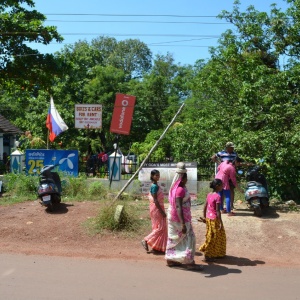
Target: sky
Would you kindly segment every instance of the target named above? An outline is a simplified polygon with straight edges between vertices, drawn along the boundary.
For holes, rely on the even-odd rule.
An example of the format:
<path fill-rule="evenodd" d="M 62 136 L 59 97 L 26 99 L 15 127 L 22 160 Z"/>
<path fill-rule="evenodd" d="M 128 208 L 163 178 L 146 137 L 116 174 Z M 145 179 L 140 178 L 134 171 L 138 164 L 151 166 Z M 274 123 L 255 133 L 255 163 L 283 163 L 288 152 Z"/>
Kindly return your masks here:
<path fill-rule="evenodd" d="M 199 59 L 209 59 L 209 47 L 216 46 L 221 34 L 228 29 L 235 29 L 232 25 L 215 17 L 223 10 L 232 11 L 234 0 L 184 0 L 150 0 L 131 0 L 123 1 L 117 0 L 113 1 L 93 0 L 78 1 L 72 0 L 35 0 L 35 9 L 46 16 L 47 20 L 43 25 L 56 26 L 58 32 L 66 39 L 61 43 L 53 42 L 47 46 L 39 45 L 30 45 L 43 53 L 53 53 L 60 50 L 67 44 L 73 44 L 81 40 L 90 41 L 100 36 L 115 37 L 118 41 L 128 39 L 138 39 L 147 44 L 154 57 L 156 54 L 165 55 L 170 52 L 174 57 L 175 63 L 183 65 L 188 64 L 193 64 Z M 240 0 L 242 12 L 252 4 L 259 11 L 270 12 L 270 5 L 274 3 L 285 12 L 287 6 L 285 0 Z"/>

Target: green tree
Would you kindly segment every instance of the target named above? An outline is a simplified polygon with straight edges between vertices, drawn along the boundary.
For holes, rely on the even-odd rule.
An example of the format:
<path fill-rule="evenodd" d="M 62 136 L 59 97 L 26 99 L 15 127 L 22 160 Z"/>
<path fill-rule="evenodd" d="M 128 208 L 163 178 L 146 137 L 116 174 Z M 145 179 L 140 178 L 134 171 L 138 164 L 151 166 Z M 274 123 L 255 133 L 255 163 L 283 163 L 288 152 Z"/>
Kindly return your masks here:
<path fill-rule="evenodd" d="M 43 24 L 46 18 L 43 14 L 31 9 L 34 7 L 34 2 L 30 0 L 9 1 L 5 0 L 0 3 L 0 22 L 1 26 L 0 43 L 0 84 L 7 87 L 8 81 L 15 81 L 25 89 L 33 90 L 36 84 L 49 86 L 50 77 L 48 73 L 53 73 L 56 69 L 55 61 L 51 55 L 41 55 L 38 51 L 31 48 L 27 43 L 41 43 L 46 45 L 55 40 L 60 43 L 63 39 L 57 32 L 55 26 L 44 26 Z"/>
<path fill-rule="evenodd" d="M 145 44 L 137 40 L 128 40 L 117 42 L 114 38 L 104 37 L 100 37 L 89 43 L 85 41 L 80 41 L 72 45 L 65 46 L 61 52 L 56 54 L 56 57 L 63 61 L 62 68 L 63 75 L 56 79 L 55 84 L 52 89 L 52 93 L 55 99 L 61 99 L 63 109 L 73 111 L 75 104 L 81 103 L 102 104 L 103 112 L 103 128 L 100 130 L 79 130 L 70 125 L 66 135 L 74 147 L 76 142 L 81 151 L 87 150 L 89 141 L 98 140 L 98 143 L 92 143 L 99 146 L 98 151 L 103 150 L 107 150 L 112 147 L 115 137 L 109 132 L 112 113 L 113 111 L 116 93 L 128 93 L 127 85 L 133 80 L 132 77 L 137 77 L 146 72 L 151 64 L 151 53 Z M 67 116 L 70 116 L 68 125 L 74 123 L 71 114 L 67 112 Z M 126 137 L 123 138 L 124 142 L 128 144 L 133 141 L 126 141 Z"/>
<path fill-rule="evenodd" d="M 239 1 L 235 1 L 233 12 L 224 12 L 219 16 L 236 25 L 236 32 L 229 30 L 224 33 L 216 48 L 211 49 L 211 58 L 207 64 L 198 66 L 199 71 L 193 83 L 193 98 L 187 101 L 200 108 L 192 114 L 192 118 L 197 119 L 194 126 L 185 127 L 185 123 L 180 130 L 184 134 L 176 133 L 177 140 L 184 136 L 191 140 L 197 149 L 211 149 L 217 152 L 229 140 L 235 141 L 238 145 L 238 151 L 247 159 L 255 159 L 264 158 L 268 168 L 268 176 L 270 180 L 273 193 L 286 197 L 299 193 L 299 188 L 296 184 L 291 188 L 290 182 L 299 182 L 299 147 L 296 146 L 299 141 L 299 120 L 300 112 L 297 74 L 299 69 L 299 64 L 295 56 L 297 49 L 290 49 L 296 46 L 293 41 L 286 45 L 286 49 L 276 47 L 282 38 L 278 37 L 273 25 L 278 24 L 278 20 L 283 17 L 282 13 L 273 6 L 270 14 L 258 12 L 252 5 L 243 14 L 239 10 Z M 294 55 L 293 59 L 283 68 L 279 63 L 281 55 L 286 52 Z M 199 126 L 207 132 L 207 138 L 198 142 L 193 137 L 201 135 L 195 126 Z M 281 29 L 289 33 L 294 25 L 290 22 L 284 22 Z M 285 18 L 289 18 L 290 9 L 286 12 Z M 298 5 L 298 0 L 293 3 Z M 207 158 L 213 153 L 208 153 Z"/>

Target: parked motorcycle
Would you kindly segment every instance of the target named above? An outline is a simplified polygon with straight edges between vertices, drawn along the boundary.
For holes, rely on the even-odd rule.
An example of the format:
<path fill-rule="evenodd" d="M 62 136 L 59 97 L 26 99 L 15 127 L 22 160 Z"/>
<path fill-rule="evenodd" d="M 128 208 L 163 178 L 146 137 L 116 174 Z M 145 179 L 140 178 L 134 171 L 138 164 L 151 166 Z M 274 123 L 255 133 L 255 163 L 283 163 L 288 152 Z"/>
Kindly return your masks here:
<path fill-rule="evenodd" d="M 40 173 L 40 177 L 38 191 L 38 198 L 40 199 L 40 203 L 44 206 L 46 206 L 49 211 L 53 211 L 53 206 L 59 204 L 61 201 L 61 191 L 62 193 L 61 182 L 60 177 L 58 173 L 52 171 L 55 167 L 55 165 L 46 165 L 41 169 Z"/>
<path fill-rule="evenodd" d="M 269 207 L 269 199 L 267 181 L 265 177 L 262 173 L 259 166 L 254 166 L 249 168 L 246 174 L 246 179 L 247 181 L 245 193 L 245 199 L 247 202 L 249 208 L 254 210 L 254 215 L 261 217 L 265 209 Z"/>

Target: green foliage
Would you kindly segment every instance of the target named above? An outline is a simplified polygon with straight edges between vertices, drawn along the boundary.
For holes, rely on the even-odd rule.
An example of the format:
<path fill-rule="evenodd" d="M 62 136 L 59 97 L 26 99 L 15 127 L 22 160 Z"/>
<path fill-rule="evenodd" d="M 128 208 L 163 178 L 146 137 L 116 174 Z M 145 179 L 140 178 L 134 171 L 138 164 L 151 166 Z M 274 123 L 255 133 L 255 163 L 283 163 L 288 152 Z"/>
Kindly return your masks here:
<path fill-rule="evenodd" d="M 4 204 L 16 203 L 28 200 L 32 200 L 37 198 L 38 177 L 34 176 L 28 176 L 24 174 L 7 173 L 3 177 L 3 189 L 5 193 L 5 197 L 1 198 L 1 202 Z"/>
<path fill-rule="evenodd" d="M 51 54 L 42 55 L 36 50 L 30 48 L 27 43 L 32 42 L 41 43 L 47 45 L 53 40 L 60 42 L 64 39 L 58 34 L 55 26 L 43 26 L 47 17 L 31 8 L 34 7 L 34 2 L 30 0 L 17 0 L 15 1 L 2 1 L 0 5 L 0 13 L 1 29 L 2 33 L 0 39 L 0 85 L 10 86 L 10 82 L 21 84 L 24 90 L 33 90 L 35 84 L 48 86 L 49 82 L 49 71 L 55 70 L 56 62 Z"/>
<path fill-rule="evenodd" d="M 88 195 L 88 190 L 87 185 L 86 176 L 80 176 L 78 177 L 69 177 L 65 179 L 66 183 L 63 190 L 63 196 L 72 199 L 80 199 L 84 200 Z"/>
<path fill-rule="evenodd" d="M 3 25 L 3 32 L 25 32 L 24 36 L 1 36 L 0 55 L 1 89 L 0 106 L 5 109 L 2 114 L 23 130 L 30 130 L 36 141 L 35 147 L 43 147 L 47 132 L 45 121 L 51 92 L 57 108 L 69 128 L 50 145 L 57 149 L 61 140 L 64 149 L 77 149 L 83 154 L 90 148 L 94 151 L 110 151 L 116 138 L 109 130 L 116 93 L 126 93 L 137 96 L 130 135 L 121 137 L 118 141 L 123 152 L 132 151 L 143 160 L 173 117 L 183 101 L 187 104 L 178 119 L 152 154 L 151 160 L 197 161 L 200 166 L 209 164 L 211 155 L 223 149 L 226 141 L 233 141 L 240 156 L 251 161 L 264 158 L 267 166 L 266 172 L 272 194 L 296 200 L 300 198 L 299 176 L 300 138 L 300 74 L 299 19 L 300 1 L 287 1 L 289 8 L 284 13 L 272 5 L 269 13 L 257 11 L 252 5 L 242 12 L 239 1 L 234 1 L 233 12 L 223 11 L 218 17 L 232 23 L 234 29 L 223 33 L 216 47 L 210 49 L 211 57 L 208 61 L 199 60 L 194 66 L 175 65 L 172 55 L 158 55 L 153 59 L 147 45 L 138 40 L 117 41 L 114 37 L 99 37 L 91 42 L 79 41 L 73 45 L 67 45 L 61 52 L 49 57 L 40 55 L 23 44 L 29 41 L 37 41 L 47 44 L 53 39 L 62 40 L 55 28 L 42 26 L 46 17 L 35 11 L 21 8 L 21 3 L 33 8 L 34 2 L 28 1 L 3 2 L 0 6 L 0 15 Z M 85 131 L 74 128 L 74 105 L 79 103 L 94 103 L 103 105 L 103 129 Z M 72 197 L 90 194 L 80 181 L 71 180 L 68 188 Z M 8 55 L 15 55 L 12 62 Z"/>
<path fill-rule="evenodd" d="M 160 137 L 163 131 L 162 130 L 158 130 L 154 131 L 153 129 L 147 136 L 144 142 L 142 143 L 134 143 L 132 144 L 131 149 L 136 155 L 138 155 L 139 160 L 142 161 L 145 159 L 149 152 L 153 147 L 155 143 Z M 150 160 L 153 161 L 164 161 L 166 157 L 166 149 L 164 149 L 164 142 L 163 140 L 156 149 L 152 152 Z"/>
<path fill-rule="evenodd" d="M 107 195 L 108 189 L 105 187 L 103 185 L 100 181 L 94 181 L 96 182 L 91 182 L 88 186 L 88 191 L 89 199 L 92 198 L 102 199 L 103 198 Z"/>

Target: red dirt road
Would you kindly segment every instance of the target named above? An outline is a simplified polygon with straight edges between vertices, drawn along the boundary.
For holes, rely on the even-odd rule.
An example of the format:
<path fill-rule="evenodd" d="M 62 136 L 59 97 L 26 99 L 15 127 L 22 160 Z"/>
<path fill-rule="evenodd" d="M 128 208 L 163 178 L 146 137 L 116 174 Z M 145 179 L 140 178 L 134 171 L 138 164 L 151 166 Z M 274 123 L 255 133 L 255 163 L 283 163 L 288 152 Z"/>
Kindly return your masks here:
<path fill-rule="evenodd" d="M 147 254 L 141 246 L 140 241 L 148 232 L 137 238 L 125 238 L 118 234 L 88 235 L 83 223 L 90 218 L 96 216 L 99 206 L 98 202 L 76 202 L 72 204 L 62 203 L 60 209 L 55 213 L 47 213 L 43 207 L 36 201 L 9 206 L 0 206 L 0 253 L 19 253 L 23 254 L 101 259 L 113 259 L 147 261 L 164 261 L 164 257 L 160 255 Z M 286 212 L 278 211 L 271 207 L 268 214 L 261 218 L 254 217 L 252 212 L 247 209 L 244 204 L 236 204 L 236 216 L 232 217 L 222 215 L 227 237 L 227 257 L 218 263 L 232 263 L 242 266 L 258 265 L 300 267 L 300 214 L 295 212 Z M 194 222 L 194 229 L 197 240 L 197 247 L 204 241 L 205 227 L 203 223 Z M 196 205 L 193 209 L 194 218 L 201 216 L 201 207 Z M 202 263 L 202 253 L 196 252 L 196 263 Z"/>

